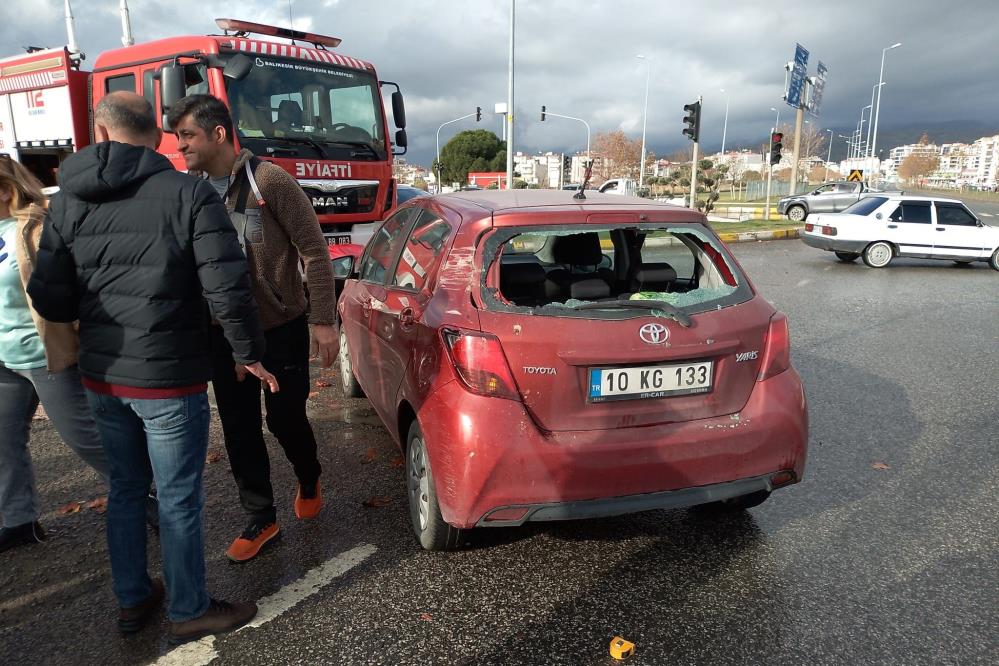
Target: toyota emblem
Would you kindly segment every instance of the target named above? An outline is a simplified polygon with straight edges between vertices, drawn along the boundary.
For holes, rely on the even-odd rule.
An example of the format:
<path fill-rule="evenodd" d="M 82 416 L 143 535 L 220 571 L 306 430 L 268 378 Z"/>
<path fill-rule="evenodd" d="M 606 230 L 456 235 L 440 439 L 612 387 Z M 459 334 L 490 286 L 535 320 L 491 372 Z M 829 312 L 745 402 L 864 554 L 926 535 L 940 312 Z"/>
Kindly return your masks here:
<path fill-rule="evenodd" d="M 639 332 L 641 339 L 648 344 L 664 344 L 668 339 L 669 335 L 669 331 L 664 325 L 657 323 L 650 323 L 642 326 Z"/>

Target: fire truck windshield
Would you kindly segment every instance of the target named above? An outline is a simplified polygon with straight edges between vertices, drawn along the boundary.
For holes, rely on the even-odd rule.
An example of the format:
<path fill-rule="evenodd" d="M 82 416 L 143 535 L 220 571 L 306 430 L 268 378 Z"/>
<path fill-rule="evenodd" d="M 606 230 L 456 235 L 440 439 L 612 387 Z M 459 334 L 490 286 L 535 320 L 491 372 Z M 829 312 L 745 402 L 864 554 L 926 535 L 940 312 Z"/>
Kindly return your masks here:
<path fill-rule="evenodd" d="M 241 145 L 260 155 L 301 154 L 327 159 L 387 160 L 383 117 L 376 78 L 368 73 L 330 64 L 268 56 L 257 56 L 250 73 L 240 80 L 227 80 L 227 90 L 236 130 Z"/>

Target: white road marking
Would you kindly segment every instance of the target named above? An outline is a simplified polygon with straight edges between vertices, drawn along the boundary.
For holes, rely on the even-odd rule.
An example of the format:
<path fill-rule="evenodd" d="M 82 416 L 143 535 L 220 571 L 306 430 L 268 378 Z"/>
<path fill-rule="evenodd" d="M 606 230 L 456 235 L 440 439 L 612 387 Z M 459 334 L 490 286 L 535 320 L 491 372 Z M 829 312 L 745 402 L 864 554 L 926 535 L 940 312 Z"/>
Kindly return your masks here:
<path fill-rule="evenodd" d="M 278 617 L 321 589 L 337 578 L 362 562 L 378 550 L 374 545 L 362 544 L 325 562 L 321 565 L 307 572 L 302 578 L 285 586 L 273 594 L 258 600 L 258 613 L 252 621 L 238 631 L 258 627 Z M 177 647 L 153 662 L 153 666 L 206 666 L 219 656 L 215 646 L 215 636 L 208 637 Z"/>
<path fill-rule="evenodd" d="M 994 215 L 990 213 L 986 213 L 982 212 L 984 213 L 979 213 L 981 216 L 986 217 L 993 217 Z"/>
<path fill-rule="evenodd" d="M 102 576 L 96 573 L 86 575 L 50 585 L 34 591 L 30 593 L 24 594 L 14 599 L 0 603 L 0 612 L 4 612 L 27 606 L 55 594 L 82 583 L 88 583 Z"/>

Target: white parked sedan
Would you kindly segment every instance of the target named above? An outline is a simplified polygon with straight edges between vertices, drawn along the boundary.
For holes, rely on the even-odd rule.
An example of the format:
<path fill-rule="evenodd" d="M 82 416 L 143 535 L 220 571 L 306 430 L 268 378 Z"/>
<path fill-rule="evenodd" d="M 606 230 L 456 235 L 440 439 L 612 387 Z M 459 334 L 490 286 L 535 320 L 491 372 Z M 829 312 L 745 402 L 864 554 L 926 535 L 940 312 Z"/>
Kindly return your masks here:
<path fill-rule="evenodd" d="M 873 268 L 886 267 L 894 257 L 906 257 L 951 260 L 958 263 L 989 262 L 992 268 L 999 271 L 999 227 L 985 226 L 960 200 L 920 197 L 898 194 L 886 194 L 862 199 L 841 213 L 818 214 L 810 217 L 801 238 L 809 246 L 835 253 L 841 261 L 850 262 L 862 257 L 865 264 Z"/>

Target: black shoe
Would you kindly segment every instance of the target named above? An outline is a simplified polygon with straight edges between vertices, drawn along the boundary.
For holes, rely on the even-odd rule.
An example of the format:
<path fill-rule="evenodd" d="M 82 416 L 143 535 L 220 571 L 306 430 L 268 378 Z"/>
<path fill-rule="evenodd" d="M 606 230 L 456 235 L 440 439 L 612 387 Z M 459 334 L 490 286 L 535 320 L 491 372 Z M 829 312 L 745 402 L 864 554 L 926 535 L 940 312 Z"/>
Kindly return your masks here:
<path fill-rule="evenodd" d="M 200 617 L 188 621 L 171 623 L 169 642 L 175 645 L 199 639 L 208 635 L 225 633 L 239 628 L 248 623 L 256 614 L 258 609 L 254 602 L 229 603 L 211 598 L 208 610 Z"/>
<path fill-rule="evenodd" d="M 146 521 L 148 525 L 154 533 L 159 534 L 158 500 L 155 492 L 150 492 L 147 496 L 145 501 Z"/>
<path fill-rule="evenodd" d="M 27 523 L 17 526 L 0 528 L 0 553 L 18 546 L 29 544 L 46 542 L 47 536 L 37 521 L 36 521 L 31 523 Z"/>
<path fill-rule="evenodd" d="M 146 623 L 151 615 L 161 604 L 165 595 L 165 589 L 162 580 L 153 578 L 149 596 L 142 602 L 136 606 L 129 608 L 119 608 L 118 626 L 121 633 L 126 634 L 138 632 Z"/>

